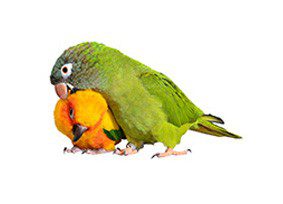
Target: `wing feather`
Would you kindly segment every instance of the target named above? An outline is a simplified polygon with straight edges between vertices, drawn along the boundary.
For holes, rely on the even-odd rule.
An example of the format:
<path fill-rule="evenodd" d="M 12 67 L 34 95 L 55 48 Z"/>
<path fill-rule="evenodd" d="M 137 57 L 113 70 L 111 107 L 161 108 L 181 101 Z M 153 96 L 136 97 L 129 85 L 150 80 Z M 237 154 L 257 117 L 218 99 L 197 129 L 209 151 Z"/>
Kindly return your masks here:
<path fill-rule="evenodd" d="M 140 79 L 143 85 L 149 93 L 162 103 L 162 110 L 166 113 L 169 122 L 179 127 L 183 125 L 183 124 L 195 122 L 199 117 L 203 115 L 203 112 L 189 100 L 185 94 L 175 85 L 173 81 L 163 74 L 153 71 L 145 73 L 140 75 Z"/>

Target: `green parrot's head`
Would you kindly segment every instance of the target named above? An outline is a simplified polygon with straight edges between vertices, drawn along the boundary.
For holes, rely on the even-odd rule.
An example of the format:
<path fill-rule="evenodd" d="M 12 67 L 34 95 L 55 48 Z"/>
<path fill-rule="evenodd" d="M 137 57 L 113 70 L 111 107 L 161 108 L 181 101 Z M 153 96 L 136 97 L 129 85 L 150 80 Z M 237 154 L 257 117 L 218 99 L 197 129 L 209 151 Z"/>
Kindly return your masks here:
<path fill-rule="evenodd" d="M 60 98 L 65 99 L 68 95 L 68 89 L 73 89 L 74 87 L 78 89 L 84 89 L 90 87 L 95 87 L 95 84 L 91 84 L 96 80 L 89 80 L 90 75 L 94 79 L 97 74 L 97 70 L 95 66 L 97 61 L 96 54 L 99 50 L 102 45 L 97 43 L 91 42 L 93 43 L 83 43 L 70 48 L 64 51 L 62 55 L 58 58 L 52 70 L 50 78 L 51 82 L 55 87 L 56 92 Z"/>

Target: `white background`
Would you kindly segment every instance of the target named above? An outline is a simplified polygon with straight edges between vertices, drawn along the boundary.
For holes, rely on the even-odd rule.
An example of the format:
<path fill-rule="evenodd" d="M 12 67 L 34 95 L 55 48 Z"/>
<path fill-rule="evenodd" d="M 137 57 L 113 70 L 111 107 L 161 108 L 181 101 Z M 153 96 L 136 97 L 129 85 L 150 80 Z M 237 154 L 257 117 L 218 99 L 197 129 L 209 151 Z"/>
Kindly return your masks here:
<path fill-rule="evenodd" d="M 14 203 L 197 203 L 273 203 L 282 203 L 282 148 L 283 144 L 282 123 L 283 13 L 282 1 L 241 0 L 235 1 L 122 1 L 54 1 L 0 1 L 0 48 L 1 118 L 0 202 L 5 204 Z M 222 117 L 226 122 L 225 127 L 231 131 L 240 134 L 244 139 L 240 141 L 227 138 L 218 138 L 189 131 L 183 138 L 177 149 L 191 148 L 193 153 L 186 156 L 151 160 L 150 156 L 165 149 L 162 144 L 147 146 L 136 155 L 129 157 L 121 157 L 110 154 L 97 156 L 83 155 L 63 155 L 62 151 L 65 146 L 71 147 L 70 141 L 58 132 L 53 121 L 53 111 L 57 97 L 49 81 L 49 76 L 56 59 L 66 48 L 84 41 L 97 41 L 118 49 L 130 56 L 169 76 L 187 95 L 196 104 L 204 111 Z"/>

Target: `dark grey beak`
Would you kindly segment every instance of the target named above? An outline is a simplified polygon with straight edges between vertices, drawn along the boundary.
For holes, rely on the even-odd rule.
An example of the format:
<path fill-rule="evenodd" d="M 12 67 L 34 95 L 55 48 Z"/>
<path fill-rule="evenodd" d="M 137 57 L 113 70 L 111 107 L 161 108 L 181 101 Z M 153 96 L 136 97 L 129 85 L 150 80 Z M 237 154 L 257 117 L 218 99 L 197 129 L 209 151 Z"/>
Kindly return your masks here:
<path fill-rule="evenodd" d="M 74 135 L 73 142 L 77 142 L 81 137 L 83 134 L 88 128 L 80 125 L 79 124 L 75 124 L 72 129 L 73 135 Z"/>

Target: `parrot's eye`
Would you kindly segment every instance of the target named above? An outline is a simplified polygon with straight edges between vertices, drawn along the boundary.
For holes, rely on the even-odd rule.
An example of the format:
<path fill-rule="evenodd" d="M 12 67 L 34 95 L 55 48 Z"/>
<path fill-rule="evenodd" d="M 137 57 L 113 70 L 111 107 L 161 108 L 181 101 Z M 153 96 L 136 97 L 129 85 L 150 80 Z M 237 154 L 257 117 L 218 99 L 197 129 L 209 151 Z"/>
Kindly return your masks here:
<path fill-rule="evenodd" d="M 70 63 L 66 64 L 64 64 L 61 68 L 61 73 L 63 78 L 66 79 L 71 75 L 72 71 L 72 64 Z"/>
<path fill-rule="evenodd" d="M 69 115 L 71 119 L 74 119 L 74 110 L 71 108 L 69 112 Z"/>

